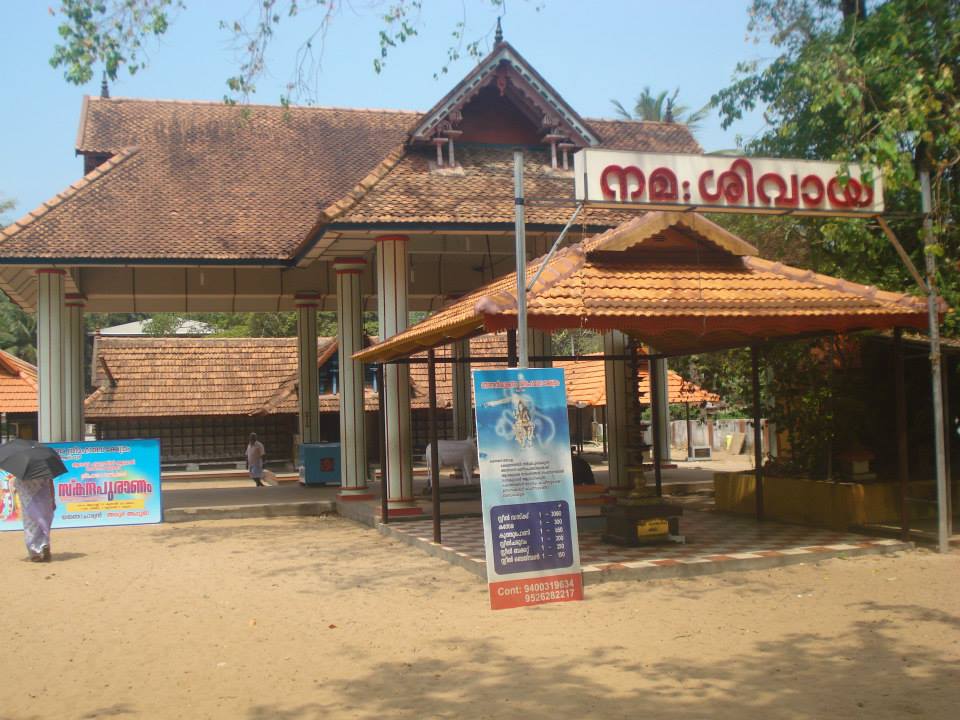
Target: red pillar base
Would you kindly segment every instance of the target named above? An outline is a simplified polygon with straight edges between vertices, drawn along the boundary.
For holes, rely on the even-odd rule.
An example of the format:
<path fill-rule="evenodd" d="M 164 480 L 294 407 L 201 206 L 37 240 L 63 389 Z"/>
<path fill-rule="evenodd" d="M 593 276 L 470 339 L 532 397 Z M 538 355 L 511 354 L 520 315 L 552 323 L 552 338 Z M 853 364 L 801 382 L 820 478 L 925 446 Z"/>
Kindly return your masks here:
<path fill-rule="evenodd" d="M 417 516 L 424 514 L 424 509 L 416 505 L 404 505 L 406 506 L 394 507 L 388 507 L 388 518 Z"/>

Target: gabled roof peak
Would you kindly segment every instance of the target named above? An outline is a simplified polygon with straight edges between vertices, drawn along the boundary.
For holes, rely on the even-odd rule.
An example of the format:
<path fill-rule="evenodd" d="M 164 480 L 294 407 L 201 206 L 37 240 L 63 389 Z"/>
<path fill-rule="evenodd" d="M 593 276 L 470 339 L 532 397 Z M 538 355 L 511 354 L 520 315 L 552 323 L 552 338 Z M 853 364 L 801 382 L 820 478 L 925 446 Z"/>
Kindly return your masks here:
<path fill-rule="evenodd" d="M 561 136 L 576 146 L 594 146 L 600 144 L 600 137 L 559 94 L 526 60 L 510 43 L 502 40 L 502 29 L 492 51 L 459 83 L 438 103 L 421 118 L 410 134 L 410 142 L 429 142 L 452 131 L 456 133 L 458 125 L 462 119 L 462 109 L 485 87 L 495 85 L 502 96 L 507 95 L 538 121 L 544 136 L 551 135 Z"/>

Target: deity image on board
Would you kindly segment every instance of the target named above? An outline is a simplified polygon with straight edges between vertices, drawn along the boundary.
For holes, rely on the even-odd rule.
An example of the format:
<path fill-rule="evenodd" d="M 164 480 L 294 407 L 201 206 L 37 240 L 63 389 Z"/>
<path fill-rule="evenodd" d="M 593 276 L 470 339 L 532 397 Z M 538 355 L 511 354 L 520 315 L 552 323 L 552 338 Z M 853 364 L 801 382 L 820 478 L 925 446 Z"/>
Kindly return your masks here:
<path fill-rule="evenodd" d="M 484 403 L 485 408 L 507 405 L 496 423 L 495 430 L 498 436 L 515 441 L 520 448 L 527 449 L 534 447 L 535 443 L 542 447 L 549 445 L 556 433 L 554 420 L 538 410 L 534 398 L 528 393 L 507 390 L 502 398 Z"/>

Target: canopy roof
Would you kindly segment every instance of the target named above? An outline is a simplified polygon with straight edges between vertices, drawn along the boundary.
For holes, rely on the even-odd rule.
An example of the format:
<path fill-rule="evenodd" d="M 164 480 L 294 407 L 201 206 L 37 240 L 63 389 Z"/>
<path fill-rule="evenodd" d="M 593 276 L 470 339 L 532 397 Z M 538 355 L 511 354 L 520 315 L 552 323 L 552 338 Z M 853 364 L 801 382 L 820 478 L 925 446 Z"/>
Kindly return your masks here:
<path fill-rule="evenodd" d="M 611 230 L 560 250 L 551 260 L 527 296 L 528 326 L 535 329 L 588 328 L 599 330 L 619 329 L 634 335 L 661 354 L 687 354 L 809 333 L 829 333 L 897 327 L 926 327 L 926 304 L 922 298 L 890 292 L 759 258 L 753 246 L 697 213 L 654 212 L 632 219 Z M 392 360 L 457 339 L 516 326 L 516 274 L 511 273 L 467 295 L 405 331 L 356 354 L 364 362 Z M 528 264 L 528 278 L 532 278 L 544 259 Z"/>

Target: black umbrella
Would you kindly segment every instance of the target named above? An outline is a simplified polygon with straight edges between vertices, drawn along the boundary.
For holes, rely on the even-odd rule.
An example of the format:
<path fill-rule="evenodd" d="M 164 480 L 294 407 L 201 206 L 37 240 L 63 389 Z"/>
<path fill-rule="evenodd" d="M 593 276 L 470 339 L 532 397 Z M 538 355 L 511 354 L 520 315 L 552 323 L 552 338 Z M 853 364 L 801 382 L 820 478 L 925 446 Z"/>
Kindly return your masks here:
<path fill-rule="evenodd" d="M 56 477 L 68 471 L 57 452 L 51 448 L 36 442 L 26 441 L 17 439 L 0 446 L 0 468 L 22 480 L 31 480 Z"/>

